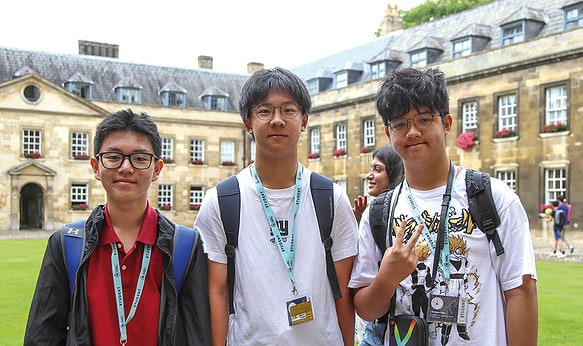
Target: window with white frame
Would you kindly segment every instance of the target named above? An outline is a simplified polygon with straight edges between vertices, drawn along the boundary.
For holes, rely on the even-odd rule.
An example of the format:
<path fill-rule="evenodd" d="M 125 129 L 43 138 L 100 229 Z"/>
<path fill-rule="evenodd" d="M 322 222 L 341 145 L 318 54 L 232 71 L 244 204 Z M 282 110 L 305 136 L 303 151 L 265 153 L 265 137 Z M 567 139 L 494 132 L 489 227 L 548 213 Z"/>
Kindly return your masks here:
<path fill-rule="evenodd" d="M 315 79 L 310 80 L 307 82 L 307 86 L 308 90 L 311 95 L 318 93 L 320 91 L 319 88 L 319 79 L 315 78 Z"/>
<path fill-rule="evenodd" d="M 235 163 L 235 142 L 231 140 L 223 140 L 221 143 L 221 153 L 220 151 L 221 162 L 220 160 L 221 165 L 234 165 Z"/>
<path fill-rule="evenodd" d="M 89 159 L 89 134 L 86 132 L 71 132 L 71 136 L 70 143 L 71 147 L 70 154 L 72 159 Z"/>
<path fill-rule="evenodd" d="M 466 37 L 452 42 L 452 57 L 455 58 L 467 56 L 471 54 L 471 41 L 470 37 Z"/>
<path fill-rule="evenodd" d="M 477 101 L 468 101 L 461 103 L 462 119 L 462 132 L 478 132 L 478 105 Z"/>
<path fill-rule="evenodd" d="M 165 91 L 161 94 L 162 98 L 162 102 L 164 106 L 182 107 L 186 107 L 186 93 L 182 92 L 172 91 Z"/>
<path fill-rule="evenodd" d="M 123 103 L 134 103 L 138 104 L 141 103 L 141 94 L 142 90 L 138 88 L 117 87 L 116 90 L 117 101 Z"/>
<path fill-rule="evenodd" d="M 23 129 L 22 136 L 22 153 L 24 157 L 29 158 L 37 158 L 41 157 L 42 153 L 41 138 L 42 133 L 41 130 L 35 129 Z"/>
<path fill-rule="evenodd" d="M 516 94 L 510 94 L 508 95 L 500 96 L 498 99 L 498 131 L 507 131 L 516 132 L 517 128 L 517 101 Z"/>
<path fill-rule="evenodd" d="M 508 25 L 502 27 L 502 44 L 503 46 L 512 44 L 524 41 L 525 37 L 524 28 L 524 23 L 522 20 L 521 22 Z"/>
<path fill-rule="evenodd" d="M 410 53 L 410 66 L 413 67 L 423 67 L 427 65 L 427 51 L 425 50 L 420 50 L 422 51 L 418 51 Z"/>
<path fill-rule="evenodd" d="M 371 65 L 371 79 L 376 79 L 385 76 L 386 72 L 386 65 L 384 61 L 383 61 L 372 64 Z"/>
<path fill-rule="evenodd" d="M 346 124 L 337 124 L 336 127 L 336 150 L 342 150 L 346 151 L 347 145 L 347 128 Z"/>
<path fill-rule="evenodd" d="M 567 108 L 568 99 L 567 92 L 567 86 L 563 85 L 545 88 L 545 127 L 543 128 L 543 132 L 555 132 L 567 130 L 568 125 Z"/>
<path fill-rule="evenodd" d="M 173 153 L 173 138 L 171 137 L 162 137 L 161 159 L 166 163 L 172 163 L 174 162 Z"/>
<path fill-rule="evenodd" d="M 72 210 L 86 210 L 88 207 L 88 183 L 73 183 L 70 187 L 70 202 Z"/>
<path fill-rule="evenodd" d="M 554 200 L 556 200 L 557 196 L 566 195 L 567 177 L 567 171 L 565 167 L 548 167 L 544 169 L 544 203 L 547 204 Z"/>
<path fill-rule="evenodd" d="M 197 210 L 200 206 L 202 202 L 204 196 L 203 187 L 201 186 L 191 186 L 190 188 L 189 201 L 189 209 L 193 210 Z"/>
<path fill-rule="evenodd" d="M 173 207 L 173 185 L 169 184 L 159 184 L 158 187 L 157 195 L 158 207 L 160 209 L 167 210 L 171 210 Z"/>
<path fill-rule="evenodd" d="M 313 154 L 318 156 L 319 158 L 320 152 L 320 128 L 312 128 L 310 131 L 310 154 Z"/>
<path fill-rule="evenodd" d="M 514 170 L 498 170 L 496 173 L 496 177 L 500 180 L 507 184 L 512 191 L 517 192 L 516 171 Z"/>
<path fill-rule="evenodd" d="M 564 28 L 569 29 L 578 27 L 583 26 L 583 1 L 578 3 L 564 8 Z"/>
<path fill-rule="evenodd" d="M 348 85 L 348 73 L 347 71 L 343 71 L 336 74 L 336 88 L 339 88 L 344 87 Z"/>
<path fill-rule="evenodd" d="M 204 149 L 205 141 L 202 139 L 192 139 L 190 142 L 190 160 L 192 164 L 203 164 L 205 159 L 205 153 Z"/>
<path fill-rule="evenodd" d="M 366 147 L 374 147 L 375 145 L 376 138 L 375 133 L 375 123 L 374 118 L 370 118 L 372 119 L 365 119 L 363 122 L 363 146 Z"/>

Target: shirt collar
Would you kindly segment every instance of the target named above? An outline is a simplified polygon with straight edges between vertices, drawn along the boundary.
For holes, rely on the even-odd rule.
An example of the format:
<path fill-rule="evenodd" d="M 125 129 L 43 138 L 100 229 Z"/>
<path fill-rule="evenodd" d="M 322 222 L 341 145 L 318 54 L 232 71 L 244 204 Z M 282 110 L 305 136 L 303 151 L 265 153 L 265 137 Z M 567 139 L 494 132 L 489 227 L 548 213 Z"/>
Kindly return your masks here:
<path fill-rule="evenodd" d="M 157 237 L 157 222 L 158 216 L 154 208 L 152 208 L 148 202 L 140 230 L 136 241 L 146 244 L 155 245 Z M 119 238 L 113 228 L 108 210 L 108 205 L 106 204 L 104 211 L 104 224 L 99 243 L 101 245 L 107 245 L 107 244 L 120 242 Z"/>

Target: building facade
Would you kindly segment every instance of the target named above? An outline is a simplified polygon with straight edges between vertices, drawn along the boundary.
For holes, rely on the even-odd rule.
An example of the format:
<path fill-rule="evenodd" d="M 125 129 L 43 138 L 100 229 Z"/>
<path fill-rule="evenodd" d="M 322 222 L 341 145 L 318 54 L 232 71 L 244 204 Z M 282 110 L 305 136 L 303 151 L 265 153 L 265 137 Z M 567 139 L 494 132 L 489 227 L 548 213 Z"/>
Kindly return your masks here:
<path fill-rule="evenodd" d="M 583 0 L 500 0 L 404 30 L 398 28 L 401 22 L 397 10 L 389 5 L 376 40 L 291 69 L 305 81 L 314 99 L 308 127 L 300 142 L 301 161 L 313 170 L 327 175 L 346 188 L 350 199 L 366 192 L 366 177 L 373 149 L 388 143 L 381 118 L 376 112 L 374 98 L 382 78 L 390 69 L 406 66 L 439 68 L 446 74 L 450 93 L 450 111 L 455 120 L 447 139 L 449 153 L 456 164 L 482 170 L 505 181 L 521 198 L 534 228 L 542 227 L 541 207 L 563 194 L 573 206 L 573 227 L 578 228 L 583 216 L 582 180 L 578 175 L 583 166 L 579 160 L 583 135 Z M 0 144 L 4 179 L 0 180 L 0 231 L 34 228 L 55 229 L 64 223 L 86 217 L 91 209 L 105 200 L 104 191 L 93 177 L 87 158 L 93 154 L 92 138 L 95 127 L 105 115 L 126 108 L 150 114 L 157 123 L 163 139 L 165 167 L 159 180 L 151 189 L 149 202 L 178 223 L 191 224 L 206 190 L 224 178 L 237 172 L 254 159 L 254 143 L 242 130 L 237 104 L 240 90 L 248 76 L 212 72 L 212 57 L 201 56 L 195 70 L 125 63 L 116 60 L 119 46 L 80 41 L 79 56 L 0 48 Z M 262 66 L 256 63 L 248 65 L 249 73 Z"/>

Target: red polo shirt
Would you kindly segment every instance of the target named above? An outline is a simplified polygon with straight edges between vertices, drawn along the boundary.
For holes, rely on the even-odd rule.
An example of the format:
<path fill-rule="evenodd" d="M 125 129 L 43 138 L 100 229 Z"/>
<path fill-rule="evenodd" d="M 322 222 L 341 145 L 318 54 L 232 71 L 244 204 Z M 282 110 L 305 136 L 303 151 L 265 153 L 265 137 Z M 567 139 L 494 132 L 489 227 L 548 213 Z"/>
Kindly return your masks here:
<path fill-rule="evenodd" d="M 144 250 L 144 244 L 152 244 L 152 252 L 149 267 L 140 300 L 135 314 L 126 327 L 128 344 L 142 346 L 157 345 L 163 263 L 162 251 L 156 246 L 157 228 L 157 215 L 154 209 L 148 205 L 140 231 L 133 247 L 126 254 L 112 226 L 106 205 L 105 212 L 105 223 L 97 247 L 90 257 L 88 264 L 87 289 L 90 325 L 93 344 L 98 345 L 120 345 L 120 335 L 117 310 L 112 273 L 111 256 L 112 250 L 110 244 L 114 243 L 118 244 L 118 249 L 123 291 L 125 315 L 127 319 L 132 304 L 142 263 L 142 257 Z"/>

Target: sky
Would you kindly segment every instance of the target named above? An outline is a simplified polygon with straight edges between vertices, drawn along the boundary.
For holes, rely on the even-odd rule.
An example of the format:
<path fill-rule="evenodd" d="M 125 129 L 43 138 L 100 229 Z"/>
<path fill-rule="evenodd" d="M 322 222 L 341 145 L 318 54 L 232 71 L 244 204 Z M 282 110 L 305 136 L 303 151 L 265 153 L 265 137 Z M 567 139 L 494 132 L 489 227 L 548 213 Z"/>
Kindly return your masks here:
<path fill-rule="evenodd" d="M 373 40 L 389 4 L 397 5 L 399 9 L 407 10 L 425 0 L 367 0 L 349 1 L 298 0 L 285 2 L 264 0 L 164 0 L 159 1 L 135 0 L 103 0 L 92 2 L 73 0 L 29 0 L 24 2 L 10 1 L 3 3 L 0 24 L 0 47 L 6 47 L 78 55 L 78 40 L 94 41 L 119 45 L 119 61 L 183 68 L 198 68 L 198 55 L 213 56 L 213 70 L 226 73 L 246 74 L 248 62 L 262 63 L 268 68 L 276 66 L 290 68 L 367 43 Z"/>

